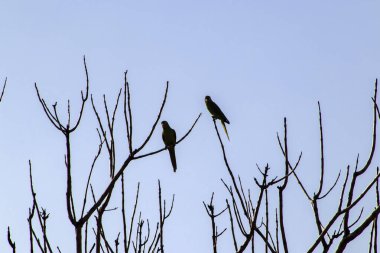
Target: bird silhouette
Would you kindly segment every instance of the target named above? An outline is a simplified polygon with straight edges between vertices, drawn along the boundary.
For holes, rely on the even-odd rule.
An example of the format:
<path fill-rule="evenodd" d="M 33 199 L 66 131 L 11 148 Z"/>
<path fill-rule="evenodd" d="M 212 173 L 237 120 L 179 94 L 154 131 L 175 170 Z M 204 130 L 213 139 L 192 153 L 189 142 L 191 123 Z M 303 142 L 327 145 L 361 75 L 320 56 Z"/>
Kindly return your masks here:
<path fill-rule="evenodd" d="M 208 110 L 211 114 L 214 119 L 217 119 L 221 121 L 223 127 L 229 141 L 229 137 L 227 129 L 225 123 L 230 124 L 229 120 L 227 118 L 217 104 L 212 100 L 210 96 L 206 96 L 205 99 L 206 106 Z"/>
<path fill-rule="evenodd" d="M 171 128 L 167 121 L 162 121 L 161 124 L 163 129 L 162 136 L 163 141 L 169 152 L 170 158 L 175 173 L 177 169 L 176 157 L 175 154 L 176 134 L 175 130 Z"/>

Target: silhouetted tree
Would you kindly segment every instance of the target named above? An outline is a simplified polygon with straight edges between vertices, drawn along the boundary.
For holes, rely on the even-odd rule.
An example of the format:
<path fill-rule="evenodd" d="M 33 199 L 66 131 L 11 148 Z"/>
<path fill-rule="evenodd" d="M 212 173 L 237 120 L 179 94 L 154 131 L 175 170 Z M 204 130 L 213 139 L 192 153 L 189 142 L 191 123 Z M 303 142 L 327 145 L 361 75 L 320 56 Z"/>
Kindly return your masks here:
<path fill-rule="evenodd" d="M 89 92 L 89 77 L 85 57 L 83 61 L 85 70 L 86 88 L 81 93 L 81 102 L 77 119 L 73 121 L 69 99 L 67 106 L 67 121 L 63 121 L 58 112 L 57 103 L 48 106 L 35 83 L 36 94 L 45 114 L 50 122 L 65 138 L 66 200 L 66 212 L 75 232 L 76 253 L 122 252 L 151 253 L 165 252 L 165 225 L 172 212 L 174 205 L 174 194 L 169 206 L 163 197 L 161 183 L 158 179 L 158 200 L 157 211 L 160 219 L 152 224 L 148 219 L 144 219 L 138 208 L 140 189 L 140 183 L 137 183 L 135 198 L 132 205 L 132 213 L 127 216 L 125 196 L 125 173 L 131 162 L 157 154 L 167 149 L 167 147 L 145 153 L 145 147 L 149 143 L 163 112 L 168 94 L 169 82 L 166 82 L 164 95 L 156 117 L 152 121 L 151 128 L 140 145 L 134 142 L 135 130 L 133 126 L 133 113 L 130 88 L 126 71 L 124 75 L 124 85 L 119 91 L 112 108 L 103 94 L 102 105 L 105 115 L 102 119 L 93 97 Z M 283 209 L 287 199 L 286 190 L 291 181 L 296 182 L 306 199 L 310 203 L 317 233 L 307 252 L 344 252 L 351 242 L 360 238 L 366 229 L 370 229 L 368 252 L 378 253 L 378 217 L 380 212 L 379 181 L 380 174 L 379 168 L 373 165 L 373 158 L 375 154 L 377 137 L 377 123 L 380 113 L 377 102 L 377 81 L 376 79 L 373 99 L 373 125 L 371 150 L 363 166 L 359 166 L 359 154 L 353 167 L 348 164 L 344 173 L 339 172 L 332 186 L 327 188 L 325 184 L 326 177 L 323 127 L 321 106 L 318 101 L 320 145 L 320 173 L 318 186 L 313 191 L 298 175 L 302 153 L 301 151 L 296 161 L 290 161 L 289 156 L 287 118 L 283 122 L 283 139 L 277 133 L 277 139 L 284 161 L 282 175 L 271 175 L 270 165 L 256 166 L 262 176 L 253 179 L 251 187 L 243 185 L 241 178 L 235 174 L 228 159 L 226 150 L 216 122 L 216 118 L 212 118 L 225 166 L 229 176 L 228 180 L 221 179 L 227 191 L 227 195 L 221 208 L 216 207 L 214 197 L 224 193 L 212 193 L 209 203 L 203 202 L 207 214 L 210 219 L 212 249 L 214 253 L 218 252 L 218 243 L 227 233 L 235 252 L 263 252 L 267 253 L 292 252 L 292 248 L 287 239 L 289 235 L 285 222 L 288 210 Z M 80 208 L 74 206 L 75 192 L 73 192 L 72 135 L 78 128 L 89 100 L 97 121 L 98 147 L 88 171 L 88 176 L 84 182 L 84 193 Z M 33 181 L 32 164 L 29 160 L 29 172 L 30 190 L 32 194 L 32 203 L 29 209 L 28 222 L 30 253 L 41 252 L 45 253 L 62 252 L 59 247 L 54 247 L 49 239 L 48 224 L 50 213 L 39 204 Z M 106 211 L 115 211 L 116 207 L 110 208 L 109 203 L 114 196 L 120 196 L 120 218 L 122 226 L 117 236 L 112 240 L 108 238 L 103 222 Z M 105 153 L 108 161 L 108 182 L 106 188 L 96 195 L 92 181 L 93 171 L 101 153 Z M 125 127 L 125 138 L 129 153 L 119 158 L 116 154 L 117 146 L 115 140 L 115 124 L 120 121 Z M 361 191 L 357 192 L 357 181 L 372 170 L 376 167 L 374 175 Z M 335 207 L 323 207 L 321 201 L 331 194 L 334 190 L 338 191 Z M 374 207 L 364 206 L 363 200 L 371 191 L 375 191 Z M 201 117 L 200 113 L 189 129 L 176 143 L 177 145 L 187 138 Z M 7 233 L 8 245 L 16 253 L 16 243 L 12 238 L 9 226 Z M 219 217 L 227 216 L 228 226 L 220 229 Z M 321 209 L 334 210 L 330 217 L 321 216 Z M 117 121 L 116 113 L 121 106 L 123 111 L 123 119 Z M 120 195 L 114 194 L 118 181 L 120 185 Z M 0 97 L 1 103 L 7 82 L 6 78 Z M 365 215 L 363 211 L 364 207 L 371 212 Z M 359 215 L 353 217 L 359 208 Z M 88 233 L 93 233 L 95 237 L 90 237 Z M 303 231 L 299 231 L 301 239 Z M 273 193 L 278 197 L 272 198 Z"/>
<path fill-rule="evenodd" d="M 162 102 L 157 115 L 150 130 L 141 144 L 133 143 L 135 131 L 133 125 L 133 114 L 129 84 L 127 80 L 127 72 L 124 73 L 124 87 L 119 90 L 114 107 L 110 108 L 105 95 L 103 95 L 103 106 L 105 113 L 105 119 L 101 118 L 96 107 L 93 96 L 89 94 L 89 77 L 85 58 L 83 59 L 86 81 L 86 88 L 81 93 L 81 102 L 78 118 L 73 122 L 69 99 L 67 106 L 67 120 L 65 124 L 59 115 L 56 102 L 49 108 L 35 83 L 36 93 L 43 110 L 50 122 L 65 137 L 66 197 L 66 203 L 68 218 L 75 230 L 76 253 L 101 252 L 164 252 L 164 226 L 172 211 L 174 204 L 174 194 L 169 210 L 162 196 L 160 182 L 158 182 L 158 202 L 157 209 L 160 217 L 154 229 L 154 235 L 151 231 L 151 226 L 148 219 L 143 219 L 141 212 L 137 216 L 137 208 L 140 185 L 138 183 L 132 216 L 127 217 L 126 212 L 124 174 L 131 162 L 157 154 L 167 149 L 167 146 L 154 151 L 143 153 L 157 126 L 166 103 L 169 87 L 169 82 L 167 82 Z M 98 150 L 93 159 L 85 185 L 84 196 L 80 210 L 74 206 L 74 194 L 72 184 L 72 149 L 71 138 L 73 133 L 77 130 L 83 116 L 85 108 L 89 98 L 98 123 L 97 129 L 99 141 Z M 30 184 L 33 201 L 28 218 L 30 241 L 30 251 L 34 252 L 36 248 L 42 253 L 55 252 L 50 242 L 47 230 L 49 214 L 46 209 L 42 208 L 39 204 L 36 191 L 34 189 L 32 173 L 32 165 L 29 160 Z M 115 210 L 115 208 L 107 209 L 115 189 L 116 182 L 121 182 L 121 217 L 123 228 L 113 243 L 107 238 L 103 224 L 103 216 L 106 211 Z M 95 193 L 91 181 L 94 166 L 102 152 L 106 152 L 109 166 L 109 183 L 98 197 Z M 117 162 L 116 151 L 115 133 L 116 113 L 120 104 L 123 108 L 124 119 L 119 121 L 124 122 L 126 129 L 126 137 L 129 153 L 125 157 L 121 157 L 122 162 Z M 177 146 L 188 136 L 200 118 L 200 113 L 190 128 L 176 143 Z M 90 243 L 88 234 L 91 228 L 95 236 L 95 241 Z M 10 231 L 8 234 L 8 242 L 15 252 L 15 244 L 11 239 Z M 95 219 L 95 227 L 89 228 L 89 219 Z M 116 164 L 123 164 L 117 168 Z M 120 247 L 120 233 L 122 242 Z M 56 251 L 61 252 L 58 246 Z"/>
<path fill-rule="evenodd" d="M 217 232 L 215 219 L 227 209 L 230 222 L 229 228 L 231 235 L 231 241 L 236 252 L 286 252 L 291 252 L 292 245 L 288 245 L 287 238 L 288 233 L 284 224 L 286 213 L 284 209 L 285 193 L 290 177 L 294 177 L 304 195 L 311 205 L 316 227 L 318 232 L 315 236 L 315 241 L 309 246 L 308 253 L 315 252 L 330 252 L 334 251 L 340 253 L 344 251 L 349 243 L 359 238 L 368 227 L 372 226 L 369 245 L 369 252 L 378 252 L 378 224 L 377 220 L 380 212 L 379 189 L 379 167 L 375 168 L 375 174 L 360 194 L 355 194 L 358 178 L 371 171 L 369 167 L 373 167 L 373 158 L 375 153 L 377 136 L 377 121 L 380 116 L 377 100 L 377 81 L 376 79 L 373 99 L 373 121 L 372 144 L 370 153 L 364 165 L 360 167 L 358 154 L 353 171 L 350 165 L 347 166 L 343 182 L 339 186 L 340 171 L 332 186 L 326 189 L 324 181 L 326 176 L 324 157 L 324 144 L 322 116 L 320 103 L 318 101 L 320 138 L 320 170 L 319 185 L 313 193 L 296 173 L 302 156 L 302 151 L 294 165 L 289 159 L 287 121 L 284 117 L 284 134 L 283 141 L 277 133 L 278 142 L 284 158 L 284 174 L 279 180 L 277 175 L 270 179 L 268 163 L 263 170 L 257 166 L 262 176 L 262 180 L 254 179 L 258 192 L 256 202 L 252 199 L 251 189 L 242 185 L 241 179 L 235 175 L 229 163 L 224 145 L 219 133 L 215 120 L 213 119 L 216 133 L 219 141 L 225 165 L 232 185 L 227 184 L 222 178 L 222 182 L 229 193 L 226 199 L 226 209 L 215 215 L 215 207 L 213 203 L 214 192 L 209 205 L 205 205 L 207 213 L 211 219 L 213 252 L 217 252 L 217 239 L 225 230 L 221 234 Z M 326 219 L 321 218 L 321 200 L 325 199 L 335 189 L 340 191 L 336 207 L 327 206 L 327 210 L 335 210 L 334 214 Z M 376 191 L 376 198 L 373 202 L 374 208 L 367 216 L 363 218 L 363 198 L 368 195 L 371 189 Z M 275 198 L 268 198 L 269 190 L 277 185 L 278 197 L 274 217 L 269 215 L 269 199 Z M 264 249 L 257 250 L 255 235 L 257 235 L 264 244 Z M 360 214 L 352 219 L 353 211 L 361 207 Z M 275 231 L 270 230 L 270 222 L 275 222 Z M 300 241 L 303 236 L 304 231 L 298 231 Z M 290 212 L 297 212 L 297 208 L 293 208 Z M 366 206 L 367 210 L 373 208 Z"/>

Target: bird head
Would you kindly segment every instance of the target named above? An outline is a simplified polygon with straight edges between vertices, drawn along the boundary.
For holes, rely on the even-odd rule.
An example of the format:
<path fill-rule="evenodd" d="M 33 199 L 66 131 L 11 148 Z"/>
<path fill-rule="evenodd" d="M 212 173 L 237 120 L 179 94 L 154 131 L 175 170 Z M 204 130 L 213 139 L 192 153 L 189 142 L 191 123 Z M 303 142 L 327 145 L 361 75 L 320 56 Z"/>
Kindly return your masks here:
<path fill-rule="evenodd" d="M 211 97 L 207 95 L 206 97 L 205 95 L 205 101 L 208 102 L 206 101 L 211 101 Z"/>
<path fill-rule="evenodd" d="M 168 122 L 166 121 L 162 121 L 161 124 L 163 128 L 165 128 L 169 126 Z"/>

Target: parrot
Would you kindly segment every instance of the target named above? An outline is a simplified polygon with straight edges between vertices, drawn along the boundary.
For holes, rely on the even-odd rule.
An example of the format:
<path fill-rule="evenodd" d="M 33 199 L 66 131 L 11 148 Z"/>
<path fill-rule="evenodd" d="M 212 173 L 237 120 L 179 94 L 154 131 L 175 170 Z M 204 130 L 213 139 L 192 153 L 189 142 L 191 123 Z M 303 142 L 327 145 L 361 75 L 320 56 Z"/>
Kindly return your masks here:
<path fill-rule="evenodd" d="M 206 96 L 205 99 L 206 106 L 208 110 L 211 114 L 214 119 L 219 119 L 221 122 L 228 139 L 230 141 L 227 129 L 225 123 L 230 124 L 229 120 L 227 118 L 217 104 L 212 100 L 210 96 Z"/>
<path fill-rule="evenodd" d="M 175 173 L 177 169 L 177 168 L 175 152 L 176 137 L 176 133 L 174 129 L 171 128 L 167 121 L 162 121 L 161 124 L 163 129 L 162 136 L 163 141 L 169 152 L 170 158 Z"/>

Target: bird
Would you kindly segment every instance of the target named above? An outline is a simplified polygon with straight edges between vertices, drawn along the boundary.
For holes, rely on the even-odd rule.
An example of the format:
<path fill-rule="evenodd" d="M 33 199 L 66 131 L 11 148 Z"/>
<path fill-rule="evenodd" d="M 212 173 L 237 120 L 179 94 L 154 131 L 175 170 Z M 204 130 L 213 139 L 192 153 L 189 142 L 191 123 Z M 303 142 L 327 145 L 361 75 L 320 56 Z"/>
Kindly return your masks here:
<path fill-rule="evenodd" d="M 167 121 L 162 121 L 161 124 L 163 129 L 162 136 L 163 141 L 167 149 L 168 149 L 171 161 L 174 171 L 175 173 L 177 169 L 176 157 L 175 154 L 176 137 L 176 133 L 174 129 L 171 128 Z"/>
<path fill-rule="evenodd" d="M 208 110 L 211 114 L 214 120 L 218 118 L 221 122 L 228 139 L 230 141 L 227 129 L 225 123 L 230 124 L 229 120 L 227 118 L 217 104 L 212 100 L 210 96 L 205 96 L 205 100 L 206 106 Z"/>

